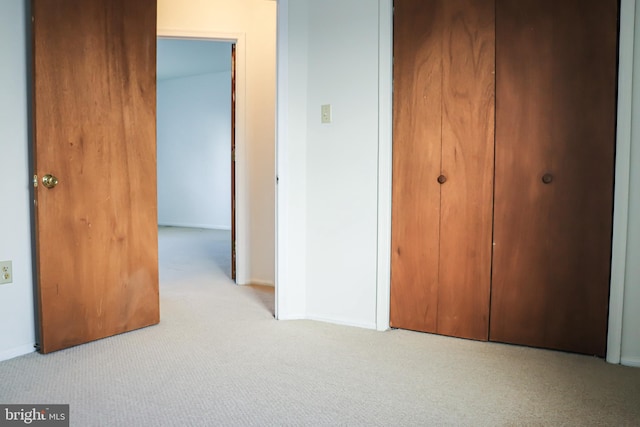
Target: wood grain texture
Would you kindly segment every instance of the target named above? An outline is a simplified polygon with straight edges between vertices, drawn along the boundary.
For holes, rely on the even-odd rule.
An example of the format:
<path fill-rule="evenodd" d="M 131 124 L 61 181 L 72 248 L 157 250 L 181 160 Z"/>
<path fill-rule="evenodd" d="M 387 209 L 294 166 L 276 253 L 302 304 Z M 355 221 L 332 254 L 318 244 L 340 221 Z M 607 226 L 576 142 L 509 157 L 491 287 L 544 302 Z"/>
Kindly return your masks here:
<path fill-rule="evenodd" d="M 495 8 L 493 0 L 445 0 L 444 5 L 443 69 L 442 174 L 448 178 L 441 188 L 440 269 L 438 303 L 438 333 L 482 340 L 488 339 L 492 244 L 494 151 L 495 81 Z"/>
<path fill-rule="evenodd" d="M 394 4 L 394 48 L 393 146 L 391 297 L 390 310 L 390 323 L 392 327 L 431 332 L 436 332 L 437 326 L 440 224 L 440 186 L 436 179 L 440 175 L 442 134 L 441 130 L 442 112 L 442 1 L 396 0 Z"/>
<path fill-rule="evenodd" d="M 497 30 L 496 34 L 497 92 L 495 204 L 495 239 L 490 338 L 494 340 L 605 356 L 606 338 L 610 260 L 615 126 L 617 25 L 617 2 L 613 0 L 601 1 L 497 0 Z M 546 173 L 553 175 L 552 183 L 544 184 L 541 178 Z"/>
<path fill-rule="evenodd" d="M 39 184 L 36 192 L 36 209 L 38 292 L 40 335 L 39 340 L 40 350 L 45 353 L 154 324 L 159 322 L 155 126 L 156 0 L 33 0 L 35 170 L 39 177 L 51 172 L 60 179 L 58 186 L 50 190 Z"/>
<path fill-rule="evenodd" d="M 394 118 L 392 232 L 392 267 L 391 326 L 477 339 L 487 339 L 490 283 L 493 176 L 494 104 L 494 1 L 439 0 L 431 1 L 402 0 L 394 2 Z M 442 174 L 447 181 L 440 185 L 437 178 Z"/>

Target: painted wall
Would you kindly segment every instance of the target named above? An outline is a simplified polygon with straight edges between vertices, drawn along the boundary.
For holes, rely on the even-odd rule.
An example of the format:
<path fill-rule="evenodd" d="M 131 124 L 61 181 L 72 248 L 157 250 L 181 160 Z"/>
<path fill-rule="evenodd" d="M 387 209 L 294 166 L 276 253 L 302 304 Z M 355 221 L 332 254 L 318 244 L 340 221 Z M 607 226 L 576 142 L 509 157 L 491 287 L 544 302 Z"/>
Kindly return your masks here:
<path fill-rule="evenodd" d="M 303 317 L 371 328 L 376 328 L 378 114 L 378 3 L 367 0 L 288 1 L 286 41 L 288 48 L 288 84 L 286 104 L 286 124 L 287 153 L 282 164 L 286 188 L 281 200 L 288 219 L 278 224 L 289 230 L 282 237 L 287 244 L 287 260 L 281 264 L 286 288 L 279 309 L 279 318 Z M 322 104 L 332 104 L 332 123 L 321 124 L 320 109 Z"/>
<path fill-rule="evenodd" d="M 175 31 L 208 33 L 212 32 L 241 34 L 245 36 L 246 48 L 245 56 L 246 66 L 246 94 L 245 149 L 240 154 L 246 163 L 246 180 L 239 179 L 238 184 L 247 191 L 248 226 L 246 237 L 239 236 L 239 245 L 247 241 L 248 251 L 247 258 L 248 274 L 247 282 L 260 283 L 274 283 L 275 277 L 275 90 L 275 74 L 276 2 L 264 0 L 158 0 L 158 34 Z"/>
<path fill-rule="evenodd" d="M 389 43 L 378 37 L 390 37 L 375 29 L 375 8 L 387 4 L 388 0 L 373 2 L 362 0 L 335 1 L 325 0 L 281 0 L 279 4 L 286 9 L 278 19 L 286 19 L 286 29 L 279 40 L 280 58 L 286 58 L 286 70 L 279 70 L 279 87 L 278 174 L 286 179 L 279 187 L 279 211 L 287 216 L 279 219 L 279 261 L 279 282 L 287 293 L 278 298 L 281 318 L 295 317 L 320 319 L 333 322 L 371 326 L 376 308 L 376 268 L 389 266 L 389 257 L 380 257 L 379 262 L 374 258 L 376 211 L 376 181 L 379 177 L 373 150 L 384 141 L 374 134 L 386 117 L 379 117 L 371 106 L 386 95 L 378 90 L 379 68 L 373 45 Z M 626 241 L 621 255 L 616 255 L 613 264 L 624 258 L 624 295 L 623 299 L 621 361 L 626 365 L 640 366 L 640 222 L 640 0 L 635 0 L 635 46 L 633 78 L 633 109 L 629 125 L 632 136 L 630 155 L 618 153 L 618 162 L 630 162 L 629 190 L 617 197 L 616 206 L 629 202 Z M 320 104 L 333 104 L 334 123 L 328 125 L 320 125 Z M 304 200 L 308 208 L 302 213 L 298 200 Z M 299 120 L 299 113 L 307 111 L 306 121 Z M 308 99 L 297 97 L 304 89 Z M 306 173 L 299 169 L 300 164 L 306 164 Z M 380 211 L 380 219 L 387 214 Z"/>
<path fill-rule="evenodd" d="M 378 4 L 369 0 L 325 0 L 309 2 L 307 101 L 307 189 L 307 240 L 306 244 L 307 262 L 307 317 L 375 328 L 377 228 L 378 79 Z M 322 104 L 332 104 L 332 124 L 321 124 L 320 109 Z"/>
<path fill-rule="evenodd" d="M 0 225 L 0 261 L 13 260 L 13 284 L 0 285 L 0 361 L 33 351 L 33 346 L 35 341 L 30 219 L 30 190 L 28 144 L 27 57 L 25 0 L 3 0 L 0 4 L 0 54 L 2 61 L 0 68 L 0 136 Z"/>
<path fill-rule="evenodd" d="M 157 82 L 157 150 L 158 172 L 158 223 L 163 225 L 225 229 L 231 229 L 230 167 L 231 163 L 231 71 L 223 72 L 163 80 Z M 229 71 L 231 68 L 231 50 L 230 45 L 226 56 Z"/>

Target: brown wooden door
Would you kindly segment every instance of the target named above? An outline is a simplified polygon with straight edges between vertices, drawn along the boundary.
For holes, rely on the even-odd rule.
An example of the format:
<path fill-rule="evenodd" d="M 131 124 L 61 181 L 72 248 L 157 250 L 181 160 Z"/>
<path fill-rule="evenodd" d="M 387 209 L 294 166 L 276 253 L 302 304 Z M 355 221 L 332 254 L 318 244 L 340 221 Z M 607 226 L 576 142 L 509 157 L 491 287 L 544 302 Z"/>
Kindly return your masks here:
<path fill-rule="evenodd" d="M 617 16 L 617 0 L 497 0 L 496 58 L 497 86 L 495 208 L 495 235 L 490 336 L 492 340 L 579 352 L 605 356 L 610 260 L 615 123 Z"/>
<path fill-rule="evenodd" d="M 494 136 L 494 0 L 395 0 L 394 5 L 394 71 L 392 250 L 390 324 L 394 327 L 486 340 L 488 336 L 491 254 Z"/>
<path fill-rule="evenodd" d="M 155 128 L 156 0 L 33 0 L 34 76 L 34 149 L 35 171 L 39 178 L 35 208 L 40 350 L 45 353 L 154 324 L 159 322 Z M 58 186 L 48 189 L 41 183 L 44 174 L 51 174 L 58 178 Z"/>

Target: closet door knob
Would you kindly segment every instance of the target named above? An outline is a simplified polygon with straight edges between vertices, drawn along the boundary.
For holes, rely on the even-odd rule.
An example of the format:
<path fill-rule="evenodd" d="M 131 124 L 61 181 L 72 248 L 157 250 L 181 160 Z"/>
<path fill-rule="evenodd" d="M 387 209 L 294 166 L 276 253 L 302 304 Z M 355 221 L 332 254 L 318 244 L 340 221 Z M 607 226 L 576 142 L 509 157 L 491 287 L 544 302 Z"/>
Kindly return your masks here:
<path fill-rule="evenodd" d="M 442 175 L 440 175 L 437 179 L 438 183 L 443 184 L 445 183 L 447 179 L 446 176 Z"/>
<path fill-rule="evenodd" d="M 553 175 L 549 173 L 545 173 L 542 177 L 542 182 L 545 184 L 550 184 L 553 180 Z"/>

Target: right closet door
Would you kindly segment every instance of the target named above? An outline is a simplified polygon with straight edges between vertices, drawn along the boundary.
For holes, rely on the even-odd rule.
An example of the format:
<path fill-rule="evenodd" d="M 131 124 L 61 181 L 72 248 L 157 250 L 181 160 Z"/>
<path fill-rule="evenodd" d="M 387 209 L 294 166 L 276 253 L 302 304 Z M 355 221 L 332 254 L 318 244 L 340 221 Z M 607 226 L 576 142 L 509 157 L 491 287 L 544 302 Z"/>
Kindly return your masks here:
<path fill-rule="evenodd" d="M 496 95 L 494 241 L 490 318 L 490 340 L 605 356 L 606 346 L 612 221 L 616 104 L 618 0 L 496 0 Z"/>

